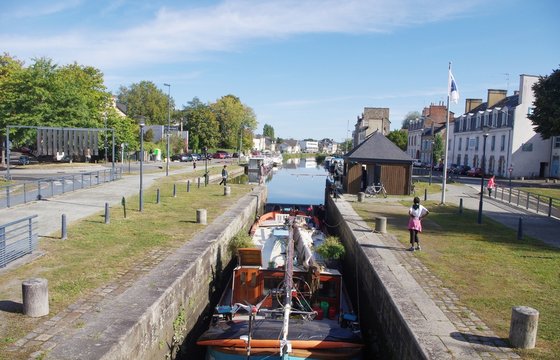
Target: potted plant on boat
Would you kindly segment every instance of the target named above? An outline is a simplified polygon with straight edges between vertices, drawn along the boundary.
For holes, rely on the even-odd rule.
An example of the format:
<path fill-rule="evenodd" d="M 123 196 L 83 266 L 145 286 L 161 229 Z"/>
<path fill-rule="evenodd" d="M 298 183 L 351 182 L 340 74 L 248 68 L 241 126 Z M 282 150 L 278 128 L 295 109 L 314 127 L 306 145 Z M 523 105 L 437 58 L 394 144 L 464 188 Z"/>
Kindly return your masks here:
<path fill-rule="evenodd" d="M 325 260 L 327 266 L 333 266 L 336 262 L 338 260 L 345 254 L 345 248 L 336 236 L 328 236 L 323 243 L 316 248 L 316 252 Z"/>

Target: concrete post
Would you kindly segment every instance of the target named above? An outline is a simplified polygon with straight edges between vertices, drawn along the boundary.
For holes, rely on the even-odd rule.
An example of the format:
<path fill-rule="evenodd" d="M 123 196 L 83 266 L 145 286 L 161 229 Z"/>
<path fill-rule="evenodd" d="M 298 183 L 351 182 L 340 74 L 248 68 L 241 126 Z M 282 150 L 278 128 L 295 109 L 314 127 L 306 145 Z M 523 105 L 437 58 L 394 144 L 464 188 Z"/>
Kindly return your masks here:
<path fill-rule="evenodd" d="M 196 212 L 196 217 L 197 223 L 199 223 L 205 225 L 207 224 L 207 210 L 205 209 L 197 209 Z"/>
<path fill-rule="evenodd" d="M 231 187 L 229 186 L 224 186 L 224 196 L 229 196 L 231 193 Z"/>
<path fill-rule="evenodd" d="M 23 314 L 32 317 L 41 317 L 49 314 L 48 289 L 48 283 L 47 279 L 41 278 L 34 278 L 23 281 L 22 285 Z"/>
<path fill-rule="evenodd" d="M 110 222 L 110 212 L 109 203 L 106 202 L 105 205 L 105 217 L 104 215 L 105 224 L 109 224 Z"/>
<path fill-rule="evenodd" d="M 386 229 L 387 219 L 386 217 L 377 217 L 375 221 L 375 231 L 381 233 L 386 233 Z"/>
<path fill-rule="evenodd" d="M 363 192 L 359 192 L 357 196 L 357 201 L 359 202 L 363 202 L 365 195 L 365 193 Z"/>
<path fill-rule="evenodd" d="M 62 214 L 61 225 L 61 240 L 66 240 L 67 238 L 67 227 L 66 214 Z"/>
<path fill-rule="evenodd" d="M 509 339 L 510 343 L 513 347 L 525 349 L 531 349 L 535 347 L 538 324 L 539 311 L 526 306 L 517 306 L 512 308 L 512 314 L 510 326 Z"/>

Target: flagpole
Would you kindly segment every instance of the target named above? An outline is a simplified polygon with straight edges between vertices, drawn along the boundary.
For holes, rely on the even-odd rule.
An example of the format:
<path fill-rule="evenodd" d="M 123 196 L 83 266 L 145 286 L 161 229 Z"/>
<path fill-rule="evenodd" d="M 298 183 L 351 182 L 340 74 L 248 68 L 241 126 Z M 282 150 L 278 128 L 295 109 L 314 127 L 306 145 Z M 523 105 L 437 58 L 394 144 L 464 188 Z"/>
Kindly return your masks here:
<path fill-rule="evenodd" d="M 447 99 L 446 130 L 446 139 L 444 145 L 445 149 L 444 154 L 444 159 L 442 179 L 442 189 L 441 204 L 444 205 L 445 203 L 446 182 L 447 178 L 448 156 L 449 140 L 449 122 L 450 112 L 449 108 L 450 100 L 451 73 L 451 62 L 449 62 L 448 69 L 448 78 L 447 95 Z"/>

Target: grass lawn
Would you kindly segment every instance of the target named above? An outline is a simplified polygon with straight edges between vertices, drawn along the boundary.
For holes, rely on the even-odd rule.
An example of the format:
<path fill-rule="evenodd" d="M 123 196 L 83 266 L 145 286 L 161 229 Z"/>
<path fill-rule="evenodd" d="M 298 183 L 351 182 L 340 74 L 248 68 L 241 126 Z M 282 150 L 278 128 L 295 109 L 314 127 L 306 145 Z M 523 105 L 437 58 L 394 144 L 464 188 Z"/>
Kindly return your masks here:
<path fill-rule="evenodd" d="M 0 312 L 0 360 L 14 359 L 14 354 L 6 352 L 6 348 L 47 319 L 46 317 L 38 319 L 25 317 L 17 310 L 21 301 L 21 282 L 28 278 L 39 277 L 46 278 L 49 283 L 49 292 L 50 318 L 80 298 L 86 296 L 95 289 L 112 281 L 118 273 L 125 272 L 147 256 L 150 251 L 161 249 L 169 251 L 182 246 L 205 226 L 196 223 L 196 209 L 207 208 L 207 217 L 209 224 L 226 209 L 251 190 L 251 185 L 231 184 L 231 196 L 225 197 L 223 187 L 212 183 L 207 187 L 197 187 L 195 177 L 202 176 L 204 169 L 188 175 L 192 180 L 189 194 L 184 187 L 185 175 L 162 178 L 144 194 L 144 213 L 138 212 L 138 197 L 127 198 L 127 216 L 125 220 L 121 206 L 116 206 L 111 209 L 111 223 L 105 225 L 103 212 L 73 224 L 68 229 L 68 238 L 65 242 L 57 238 L 40 238 L 39 249 L 44 255 L 26 264 L 13 269 L 4 271 L 0 283 L 0 299 L 5 308 L 9 305 L 16 310 Z M 157 187 L 161 188 L 161 204 L 155 204 Z M 177 187 L 177 197 L 172 197 L 173 182 L 182 185 Z M 219 172 L 218 167 L 211 172 Z"/>
<path fill-rule="evenodd" d="M 482 225 L 477 225 L 477 211 L 466 210 L 459 216 L 457 206 L 440 206 L 435 202 L 427 202 L 423 204 L 432 212 L 424 221 L 424 232 L 421 236 L 423 251 L 414 254 L 442 280 L 445 286 L 453 290 L 460 298 L 461 302 L 474 311 L 496 334 L 504 339 L 508 338 L 512 307 L 520 305 L 531 306 L 540 312 L 536 349 L 518 352 L 525 359 L 557 359 L 560 352 L 560 250 L 546 246 L 528 237 L 518 242 L 516 232 L 485 217 Z M 396 236 L 405 248 L 409 245 L 409 234 L 407 228 L 408 217 L 407 212 L 411 199 L 407 197 L 401 204 L 394 213 L 387 214 L 388 208 L 381 204 L 369 203 L 353 203 L 354 209 L 375 229 L 374 219 L 371 213 L 384 214 L 390 219 L 387 225 L 388 232 Z"/>

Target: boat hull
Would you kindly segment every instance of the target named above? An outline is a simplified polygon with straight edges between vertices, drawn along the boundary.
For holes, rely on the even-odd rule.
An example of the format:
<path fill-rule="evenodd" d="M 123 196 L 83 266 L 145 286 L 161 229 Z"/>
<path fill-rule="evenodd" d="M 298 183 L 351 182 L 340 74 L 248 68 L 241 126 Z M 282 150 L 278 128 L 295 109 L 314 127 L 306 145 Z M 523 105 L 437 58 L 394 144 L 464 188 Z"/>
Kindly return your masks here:
<path fill-rule="evenodd" d="M 362 359 L 359 349 L 345 349 L 343 352 L 338 349 L 322 350 L 317 350 L 295 349 L 284 358 L 280 355 L 277 348 L 260 348 L 256 349 L 252 348 L 250 360 L 283 360 L 287 359 L 292 360 L 357 360 Z M 245 348 L 231 348 L 211 346 L 207 348 L 206 360 L 247 360 L 247 353 Z"/>

